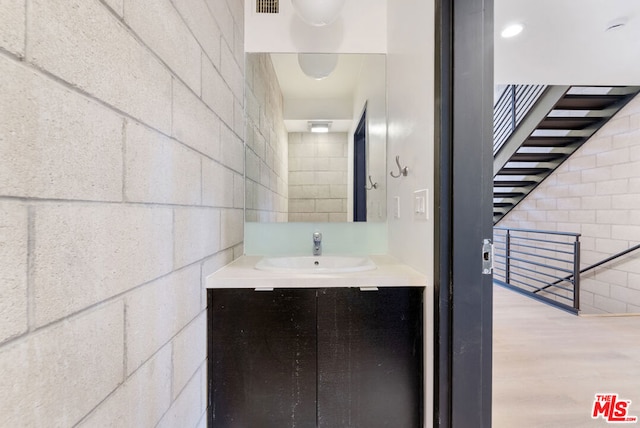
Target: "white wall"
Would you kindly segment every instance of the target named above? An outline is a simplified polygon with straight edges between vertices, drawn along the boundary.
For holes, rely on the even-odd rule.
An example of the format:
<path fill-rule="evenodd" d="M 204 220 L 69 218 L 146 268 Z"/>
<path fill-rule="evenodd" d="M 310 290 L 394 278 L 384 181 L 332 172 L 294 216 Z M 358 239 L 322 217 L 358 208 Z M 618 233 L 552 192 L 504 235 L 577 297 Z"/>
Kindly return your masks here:
<path fill-rule="evenodd" d="M 387 74 L 388 108 L 387 175 L 389 171 L 399 172 L 394 157 L 399 155 L 402 166 L 409 166 L 408 177 L 392 178 L 387 176 L 387 212 L 389 228 L 389 253 L 432 278 L 433 274 L 433 228 L 434 146 L 434 3 L 408 0 L 389 2 Z M 413 192 L 425 188 L 429 190 L 429 221 L 415 221 L 413 214 Z M 400 197 L 400 218 L 395 218 L 395 197 Z"/>
<path fill-rule="evenodd" d="M 387 45 L 387 23 L 386 16 L 387 0 L 347 0 L 340 18 L 330 26 L 322 27 L 314 27 L 305 23 L 296 15 L 290 0 L 280 0 L 280 14 L 255 14 L 255 0 L 245 0 L 245 48 L 247 52 L 327 52 L 350 53 L 385 53 Z"/>
<path fill-rule="evenodd" d="M 434 356 L 431 344 L 435 343 L 433 334 L 434 304 L 433 296 L 434 250 L 433 196 L 434 180 L 434 82 L 435 14 L 433 2 L 426 2 L 415 0 L 393 0 L 388 7 L 388 45 L 387 68 L 388 114 L 387 171 L 398 172 L 394 156 L 399 155 L 402 166 L 409 166 L 408 177 L 387 178 L 387 214 L 389 254 L 427 275 L 428 281 L 425 298 L 425 426 L 432 427 L 433 415 L 433 382 Z M 428 221 L 416 221 L 413 217 L 413 191 L 425 188 L 429 190 Z M 394 218 L 395 197 L 400 197 L 400 218 Z"/>
<path fill-rule="evenodd" d="M 243 229 L 243 0 L 14 0 L 0 4 L 0 262 L 0 427 L 80 426 L 85 427 L 206 427 L 206 298 L 201 280 L 242 253 Z"/>
<path fill-rule="evenodd" d="M 376 189 L 367 191 L 367 221 L 386 221 L 386 178 L 388 173 L 386 169 L 386 146 L 387 142 L 386 57 L 382 55 L 370 55 L 363 61 L 358 80 L 358 84 L 354 91 L 352 115 L 353 119 L 351 128 L 349 132 L 348 165 L 348 205 L 347 218 L 353 220 L 353 137 L 366 104 L 367 107 L 367 175 L 371 175 L 372 180 L 379 185 Z M 367 181 L 367 187 L 371 184 Z"/>

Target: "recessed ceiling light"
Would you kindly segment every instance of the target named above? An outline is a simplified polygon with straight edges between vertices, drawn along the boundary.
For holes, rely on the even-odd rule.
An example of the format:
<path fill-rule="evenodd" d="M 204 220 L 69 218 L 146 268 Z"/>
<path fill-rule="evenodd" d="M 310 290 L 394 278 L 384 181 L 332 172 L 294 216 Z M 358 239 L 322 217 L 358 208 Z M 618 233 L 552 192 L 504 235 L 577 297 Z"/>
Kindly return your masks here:
<path fill-rule="evenodd" d="M 501 33 L 501 37 L 506 38 L 510 38 L 515 36 L 521 33 L 524 29 L 523 25 L 518 23 L 514 23 L 507 26 L 503 29 Z"/>
<path fill-rule="evenodd" d="M 332 122 L 330 121 L 309 121 L 308 123 L 308 127 L 311 133 L 328 133 Z"/>

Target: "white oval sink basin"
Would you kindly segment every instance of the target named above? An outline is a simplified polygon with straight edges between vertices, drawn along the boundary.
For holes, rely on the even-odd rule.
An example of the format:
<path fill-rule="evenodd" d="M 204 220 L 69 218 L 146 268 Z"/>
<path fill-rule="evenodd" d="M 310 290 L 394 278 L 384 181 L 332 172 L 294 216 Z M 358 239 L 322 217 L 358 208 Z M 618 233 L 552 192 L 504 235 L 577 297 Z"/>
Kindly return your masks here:
<path fill-rule="evenodd" d="M 254 267 L 259 270 L 286 273 L 297 273 L 301 274 L 310 273 L 322 274 L 331 273 L 345 273 L 366 271 L 376 269 L 376 265 L 369 257 L 353 256 L 291 256 L 289 257 L 263 257 Z"/>

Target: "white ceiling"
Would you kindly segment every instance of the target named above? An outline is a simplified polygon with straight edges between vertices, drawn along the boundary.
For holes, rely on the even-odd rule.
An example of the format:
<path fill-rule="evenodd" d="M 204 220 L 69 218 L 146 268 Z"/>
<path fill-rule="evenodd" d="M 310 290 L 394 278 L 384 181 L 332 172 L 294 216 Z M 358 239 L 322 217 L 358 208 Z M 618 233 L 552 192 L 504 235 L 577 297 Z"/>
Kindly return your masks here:
<path fill-rule="evenodd" d="M 517 83 L 572 84 L 597 85 L 640 85 L 640 0 L 495 0 L 494 26 L 495 30 L 495 80 L 496 84 Z M 521 22 L 525 28 L 520 35 L 511 39 L 502 39 L 499 34 L 505 26 L 512 22 Z M 613 22 L 621 19 L 627 24 L 618 30 L 604 31 Z"/>
<path fill-rule="evenodd" d="M 640 0 L 494 0 L 494 80 L 495 84 L 526 83 L 590 85 L 640 85 Z M 296 109 L 305 98 L 310 109 L 314 104 L 313 99 L 323 99 L 342 100 L 346 111 L 348 100 L 352 99 L 354 85 L 360 72 L 363 55 L 353 54 L 341 54 L 337 68 L 328 78 L 318 81 L 305 76 L 297 65 L 297 54 L 271 54 L 286 105 L 288 99 L 299 100 Z M 510 39 L 501 38 L 500 33 L 505 26 L 515 21 L 524 24 L 524 30 L 520 35 Z M 306 123 L 305 118 L 289 118 L 288 127 L 295 126 L 296 131 L 302 130 Z M 617 21 L 625 22 L 624 26 L 615 30 L 605 31 L 608 26 Z"/>
<path fill-rule="evenodd" d="M 281 90 L 284 98 L 337 98 L 352 97 L 355 86 L 362 64 L 363 56 L 356 54 L 340 54 L 336 68 L 326 79 L 316 80 L 304 74 L 298 65 L 297 54 L 283 53 L 272 53 L 271 57 L 276 74 L 278 78 Z"/>
<path fill-rule="evenodd" d="M 351 127 L 354 91 L 360 74 L 364 58 L 364 54 L 340 54 L 336 68 L 326 79 L 316 80 L 304 74 L 298 65 L 297 54 L 285 53 L 272 53 L 271 58 L 284 100 L 285 106 L 285 124 L 289 132 L 307 132 L 307 120 L 332 120 L 331 132 L 347 132 Z"/>

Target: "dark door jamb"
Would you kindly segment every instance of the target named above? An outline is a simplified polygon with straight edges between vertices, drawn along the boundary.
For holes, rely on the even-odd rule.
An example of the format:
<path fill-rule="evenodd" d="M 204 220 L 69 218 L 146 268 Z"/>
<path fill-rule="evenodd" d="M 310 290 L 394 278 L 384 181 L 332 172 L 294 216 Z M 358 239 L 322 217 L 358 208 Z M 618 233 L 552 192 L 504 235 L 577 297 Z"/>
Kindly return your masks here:
<path fill-rule="evenodd" d="M 491 428 L 492 288 L 492 275 L 482 275 L 482 239 L 492 239 L 492 198 L 491 193 L 492 161 L 493 33 L 493 0 L 436 0 L 436 88 L 435 247 L 435 354 L 436 366 L 434 384 L 434 427 Z"/>

